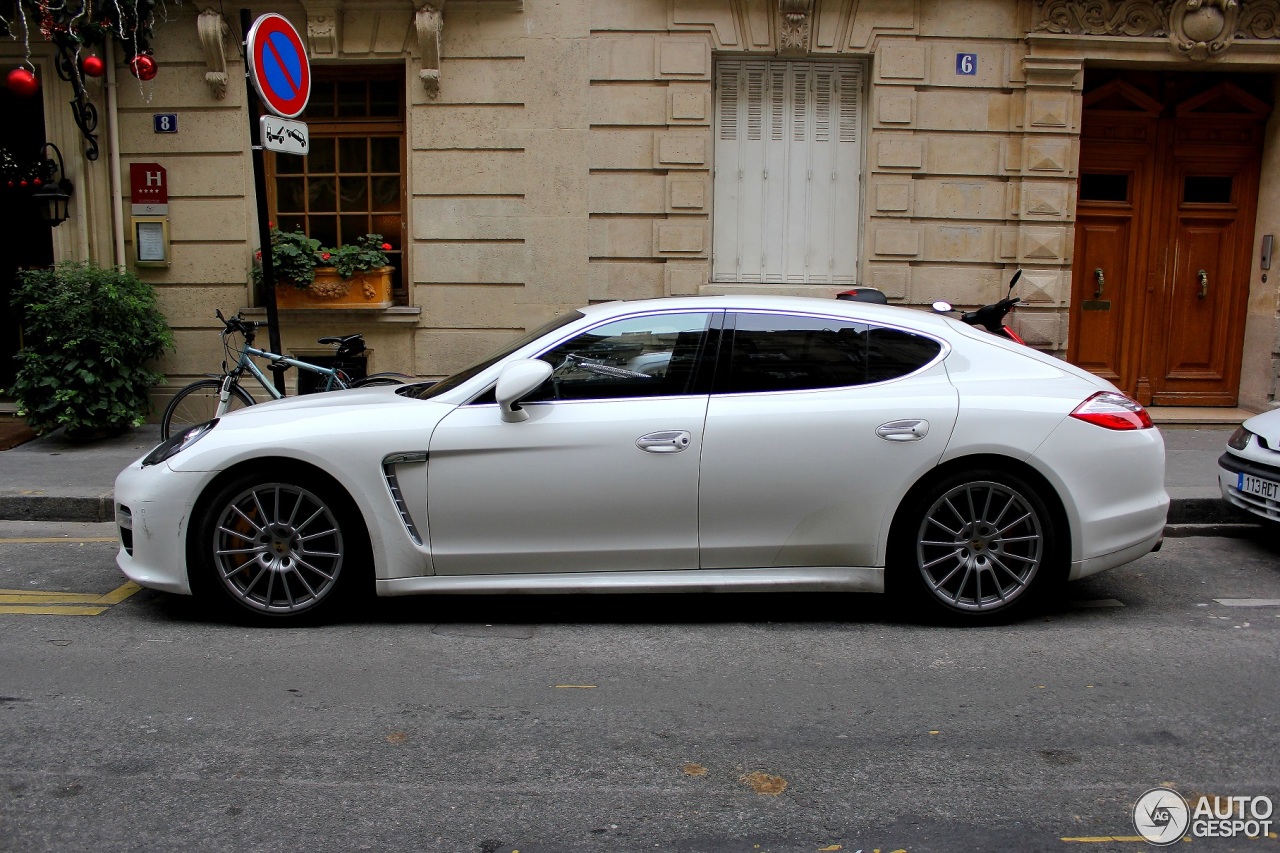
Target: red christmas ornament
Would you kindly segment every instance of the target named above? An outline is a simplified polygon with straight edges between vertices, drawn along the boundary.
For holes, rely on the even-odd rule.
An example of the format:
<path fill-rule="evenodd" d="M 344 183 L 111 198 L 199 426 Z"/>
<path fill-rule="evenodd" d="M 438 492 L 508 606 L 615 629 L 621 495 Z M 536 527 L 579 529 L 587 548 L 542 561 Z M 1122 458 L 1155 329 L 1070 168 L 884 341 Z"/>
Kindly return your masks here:
<path fill-rule="evenodd" d="M 19 186 L 23 188 L 27 187 L 28 186 L 28 182 L 25 178 L 19 182 Z"/>
<path fill-rule="evenodd" d="M 140 80 L 145 81 L 149 81 L 155 78 L 158 72 L 158 65 L 154 59 L 147 55 L 139 55 L 130 60 L 129 66 L 131 73 Z"/>
<path fill-rule="evenodd" d="M 83 73 L 87 76 L 95 78 L 103 76 L 105 72 L 105 63 L 101 58 L 95 55 L 87 55 L 82 61 L 82 67 Z"/>
<path fill-rule="evenodd" d="M 28 97 L 33 95 L 38 91 L 39 81 L 35 74 L 27 68 L 19 67 L 11 71 L 7 77 L 7 85 L 11 92 L 20 97 Z"/>
<path fill-rule="evenodd" d="M 32 180 L 32 184 L 36 187 L 42 186 L 42 178 L 37 177 Z"/>

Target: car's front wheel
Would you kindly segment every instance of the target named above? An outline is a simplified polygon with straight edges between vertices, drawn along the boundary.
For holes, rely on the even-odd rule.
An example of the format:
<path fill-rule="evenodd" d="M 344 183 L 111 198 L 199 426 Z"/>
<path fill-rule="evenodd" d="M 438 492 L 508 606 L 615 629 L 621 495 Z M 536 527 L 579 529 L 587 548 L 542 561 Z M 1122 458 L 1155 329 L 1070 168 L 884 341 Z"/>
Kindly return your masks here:
<path fill-rule="evenodd" d="M 896 542 L 897 570 L 905 573 L 908 584 L 928 608 L 958 621 L 977 623 L 1016 616 L 1042 601 L 1046 592 L 1065 577 L 1065 562 L 1060 551 L 1057 521 L 1035 489 L 1020 477 L 998 470 L 976 470 L 954 475 L 925 490 L 914 499 Z"/>
<path fill-rule="evenodd" d="M 192 544 L 192 590 L 231 611 L 264 622 L 283 623 L 330 613 L 351 600 L 356 577 L 367 566 L 367 541 L 354 504 L 339 489 L 317 477 L 297 475 L 277 476 L 250 474 L 225 484 L 204 506 Z"/>

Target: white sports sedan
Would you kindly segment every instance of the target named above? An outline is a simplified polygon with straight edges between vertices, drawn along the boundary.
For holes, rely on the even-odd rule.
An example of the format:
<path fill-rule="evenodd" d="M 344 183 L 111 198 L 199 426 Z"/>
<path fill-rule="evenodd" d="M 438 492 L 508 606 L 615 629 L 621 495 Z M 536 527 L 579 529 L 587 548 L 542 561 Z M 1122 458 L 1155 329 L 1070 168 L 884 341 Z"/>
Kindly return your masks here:
<path fill-rule="evenodd" d="M 704 297 L 609 303 L 567 313 L 487 359 L 439 383 L 319 394 L 256 405 L 174 435 L 119 475 L 115 490 L 123 572 L 143 586 L 197 597 L 265 622 L 317 617 L 372 591 L 385 596 L 429 593 L 818 590 L 880 592 L 887 586 L 956 621 L 981 621 L 1021 613 L 1066 581 L 1130 562 L 1159 547 L 1166 516 L 1163 440 L 1142 407 L 1086 371 L 943 316 L 869 303 L 782 297 Z"/>
<path fill-rule="evenodd" d="M 1280 410 L 1273 410 L 1248 419 L 1236 430 L 1227 442 L 1227 450 L 1219 460 L 1219 481 L 1223 497 L 1232 504 L 1274 525 L 1280 526 Z"/>

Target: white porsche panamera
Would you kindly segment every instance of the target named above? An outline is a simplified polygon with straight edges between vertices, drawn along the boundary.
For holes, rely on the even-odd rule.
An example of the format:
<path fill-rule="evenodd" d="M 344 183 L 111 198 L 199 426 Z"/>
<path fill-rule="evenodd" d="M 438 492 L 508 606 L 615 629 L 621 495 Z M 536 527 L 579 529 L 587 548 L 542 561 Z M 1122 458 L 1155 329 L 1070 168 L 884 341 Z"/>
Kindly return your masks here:
<path fill-rule="evenodd" d="M 1166 517 L 1163 441 L 1142 407 L 1086 371 L 943 316 L 871 303 L 784 297 L 704 297 L 609 303 L 567 313 L 482 362 L 436 384 L 333 392 L 259 404 L 176 434 L 120 474 L 115 487 L 123 572 L 144 587 L 195 596 L 262 621 L 314 618 L 372 591 L 385 596 L 429 593 L 739 590 L 903 591 L 924 608 L 968 622 L 1021 613 L 1065 581 L 1131 562 L 1159 546 Z"/>

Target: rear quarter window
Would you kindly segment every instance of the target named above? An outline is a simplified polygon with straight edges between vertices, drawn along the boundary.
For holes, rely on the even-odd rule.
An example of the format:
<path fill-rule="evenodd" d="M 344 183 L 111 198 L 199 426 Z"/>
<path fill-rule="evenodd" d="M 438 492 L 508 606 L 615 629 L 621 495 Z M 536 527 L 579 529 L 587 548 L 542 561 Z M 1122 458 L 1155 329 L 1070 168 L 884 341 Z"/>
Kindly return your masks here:
<path fill-rule="evenodd" d="M 729 353 L 729 364 L 719 391 L 724 394 L 819 389 L 855 386 L 897 379 L 920 369 L 937 357 L 943 347 L 936 340 L 907 331 L 836 318 L 744 313 L 737 316 Z"/>

